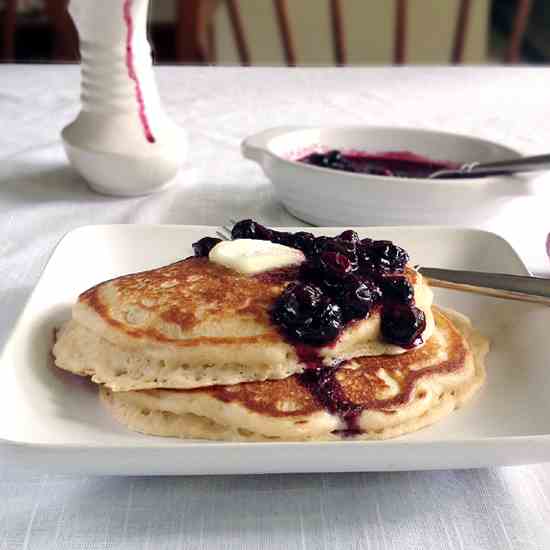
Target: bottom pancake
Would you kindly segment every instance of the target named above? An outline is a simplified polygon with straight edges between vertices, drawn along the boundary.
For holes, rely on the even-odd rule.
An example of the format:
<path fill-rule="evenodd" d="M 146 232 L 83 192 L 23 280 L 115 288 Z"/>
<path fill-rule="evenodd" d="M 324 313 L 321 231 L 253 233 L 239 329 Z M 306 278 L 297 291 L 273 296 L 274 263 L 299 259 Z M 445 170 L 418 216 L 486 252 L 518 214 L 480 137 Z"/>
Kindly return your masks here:
<path fill-rule="evenodd" d="M 460 406 L 478 390 L 485 378 L 484 358 L 488 350 L 488 341 L 473 330 L 467 318 L 455 312 L 434 308 L 436 330 L 426 345 L 399 356 L 362 357 L 339 368 L 316 369 L 284 379 L 187 390 L 153 390 L 114 392 L 103 386 L 100 396 L 117 420 L 133 430 L 152 435 L 234 441 L 263 441 L 284 440 L 293 441 L 359 439 L 386 439 L 412 432 L 434 423 Z"/>

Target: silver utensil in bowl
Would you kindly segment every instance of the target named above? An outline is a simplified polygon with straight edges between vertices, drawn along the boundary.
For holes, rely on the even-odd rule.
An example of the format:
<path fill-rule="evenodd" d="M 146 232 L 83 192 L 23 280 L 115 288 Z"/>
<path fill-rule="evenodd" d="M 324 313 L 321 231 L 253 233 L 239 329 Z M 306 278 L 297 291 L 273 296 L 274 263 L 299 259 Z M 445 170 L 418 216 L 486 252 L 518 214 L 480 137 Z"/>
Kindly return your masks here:
<path fill-rule="evenodd" d="M 546 154 L 488 163 L 473 162 L 464 164 L 456 169 L 447 169 L 436 171 L 429 176 L 429 179 L 473 178 L 474 177 L 487 176 L 506 175 L 523 172 L 537 171 L 550 169 L 550 154 Z"/>

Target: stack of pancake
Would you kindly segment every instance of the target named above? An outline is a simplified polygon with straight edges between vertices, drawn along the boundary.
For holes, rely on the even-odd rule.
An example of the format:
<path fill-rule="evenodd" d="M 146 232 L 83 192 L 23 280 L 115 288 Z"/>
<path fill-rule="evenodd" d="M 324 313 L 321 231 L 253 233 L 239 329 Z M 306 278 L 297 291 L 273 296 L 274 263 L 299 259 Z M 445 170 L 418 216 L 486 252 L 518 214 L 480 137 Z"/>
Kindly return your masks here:
<path fill-rule="evenodd" d="M 416 306 L 425 312 L 426 322 L 422 346 L 409 350 L 382 341 L 379 312 L 347 326 L 336 342 L 317 349 L 313 366 L 306 350 L 288 341 L 270 319 L 271 307 L 292 279 L 290 272 L 244 275 L 203 258 L 192 257 L 165 267 L 104 282 L 82 293 L 73 309 L 72 320 L 60 329 L 53 351 L 57 367 L 89 377 L 100 386 L 101 399 L 117 420 L 133 430 L 153 435 L 240 441 L 293 440 L 384 439 L 410 432 L 437 421 L 467 400 L 484 381 L 484 357 L 489 346 L 462 315 L 432 306 L 432 293 L 418 272 L 408 268 L 405 274 L 414 288 Z"/>

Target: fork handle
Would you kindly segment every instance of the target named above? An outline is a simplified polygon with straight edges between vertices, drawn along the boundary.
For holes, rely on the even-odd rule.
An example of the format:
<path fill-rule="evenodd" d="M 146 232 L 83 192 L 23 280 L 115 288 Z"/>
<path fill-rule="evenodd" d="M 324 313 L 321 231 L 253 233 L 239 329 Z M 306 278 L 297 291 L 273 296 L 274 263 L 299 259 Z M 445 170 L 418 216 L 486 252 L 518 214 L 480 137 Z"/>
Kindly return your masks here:
<path fill-rule="evenodd" d="M 550 306 L 550 279 L 527 276 L 522 276 L 503 274 L 422 267 L 418 269 L 422 275 L 426 277 L 428 282 L 431 286 L 469 292 L 488 296 L 541 304 Z"/>

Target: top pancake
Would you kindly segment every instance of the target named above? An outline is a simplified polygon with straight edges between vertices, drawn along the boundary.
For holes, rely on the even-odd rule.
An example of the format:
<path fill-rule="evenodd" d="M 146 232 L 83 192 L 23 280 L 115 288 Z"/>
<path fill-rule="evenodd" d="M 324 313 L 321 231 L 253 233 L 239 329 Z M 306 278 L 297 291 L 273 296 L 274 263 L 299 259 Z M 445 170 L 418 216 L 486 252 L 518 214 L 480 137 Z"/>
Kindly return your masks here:
<path fill-rule="evenodd" d="M 81 316 L 83 307 L 94 313 L 119 334 L 134 340 L 168 344 L 183 347 L 197 346 L 212 343 L 232 344 L 236 342 L 253 344 L 273 342 L 279 338 L 274 327 L 270 325 L 268 309 L 276 297 L 280 295 L 286 284 L 294 278 L 295 270 L 282 270 L 270 275 L 246 276 L 203 258 L 192 257 L 171 265 L 154 270 L 121 277 L 96 286 L 83 293 L 75 310 L 75 318 L 86 324 L 87 315 Z"/>
<path fill-rule="evenodd" d="M 106 384 L 115 391 L 154 388 L 189 388 L 220 384 L 234 384 L 246 381 L 284 378 L 303 370 L 304 366 L 297 355 L 294 346 L 287 342 L 270 320 L 271 307 L 286 285 L 296 278 L 296 269 L 287 269 L 251 276 L 243 275 L 202 258 L 193 257 L 158 269 L 120 277 L 100 284 L 83 293 L 73 309 L 73 320 L 61 330 L 54 351 L 57 366 L 76 373 L 93 376 L 94 381 Z M 382 341 L 380 333 L 380 315 L 375 311 L 368 319 L 354 323 L 344 331 L 335 344 L 320 349 L 320 354 L 326 364 L 353 357 L 404 353 L 404 349 Z M 406 275 L 414 286 L 416 305 L 426 313 L 427 323 L 424 339 L 428 339 L 433 330 L 432 293 L 417 272 L 408 269 Z"/>

